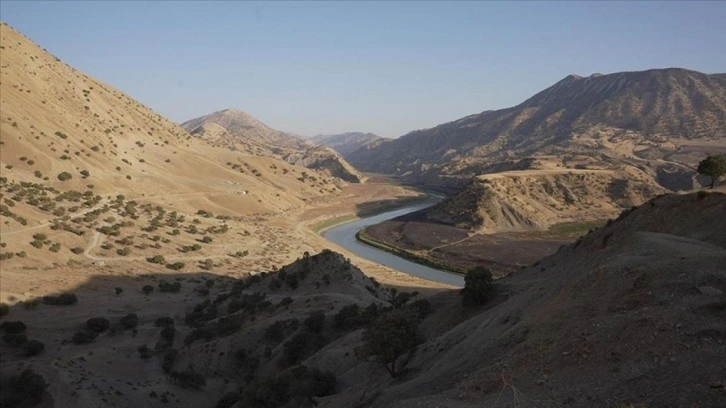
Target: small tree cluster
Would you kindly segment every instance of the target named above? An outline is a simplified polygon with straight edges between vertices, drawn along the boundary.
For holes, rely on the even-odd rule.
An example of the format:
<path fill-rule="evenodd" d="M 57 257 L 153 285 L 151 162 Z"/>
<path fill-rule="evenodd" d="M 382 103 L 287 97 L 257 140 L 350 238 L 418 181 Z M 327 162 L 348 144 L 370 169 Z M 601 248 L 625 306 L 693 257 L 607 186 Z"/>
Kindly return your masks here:
<path fill-rule="evenodd" d="M 461 290 L 462 302 L 465 307 L 470 307 L 479 305 L 485 303 L 492 295 L 494 287 L 493 285 L 491 272 L 485 267 L 475 267 L 468 271 L 465 276 L 465 287 Z"/>

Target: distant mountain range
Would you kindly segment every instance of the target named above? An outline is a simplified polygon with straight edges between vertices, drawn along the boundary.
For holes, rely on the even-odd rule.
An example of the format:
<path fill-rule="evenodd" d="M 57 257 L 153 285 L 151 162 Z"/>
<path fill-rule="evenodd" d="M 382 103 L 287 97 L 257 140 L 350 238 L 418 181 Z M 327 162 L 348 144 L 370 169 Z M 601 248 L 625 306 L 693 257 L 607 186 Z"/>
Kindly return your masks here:
<path fill-rule="evenodd" d="M 273 129 L 247 113 L 236 109 L 225 109 L 184 122 L 180 126 L 192 134 L 201 138 L 213 145 L 251 154 L 278 158 L 292 164 L 304 166 L 313 169 L 324 171 L 331 175 L 353 183 L 363 182 L 364 177 L 343 158 L 334 151 L 324 146 L 318 146 L 314 143 L 284 132 Z"/>
<path fill-rule="evenodd" d="M 374 147 L 387 140 L 373 133 L 355 132 L 346 132 L 348 133 L 324 135 L 318 135 L 309 139 L 313 143 L 330 147 L 345 157 L 346 157 L 355 151 L 363 147 L 370 148 Z"/>
<path fill-rule="evenodd" d="M 689 188 L 689 178 L 685 173 L 693 174 L 693 165 L 708 152 L 726 151 L 726 74 L 706 74 L 685 69 L 671 68 L 584 77 L 570 75 L 515 107 L 472 115 L 428 129 L 413 131 L 395 140 L 387 140 L 369 148 L 360 148 L 346 156 L 353 165 L 365 171 L 395 174 L 409 181 L 445 185 L 458 184 L 474 175 L 510 169 L 520 160 L 532 156 L 552 156 L 565 159 L 569 154 L 590 156 L 590 165 L 610 167 L 625 163 L 649 167 L 662 186 L 669 188 Z"/>

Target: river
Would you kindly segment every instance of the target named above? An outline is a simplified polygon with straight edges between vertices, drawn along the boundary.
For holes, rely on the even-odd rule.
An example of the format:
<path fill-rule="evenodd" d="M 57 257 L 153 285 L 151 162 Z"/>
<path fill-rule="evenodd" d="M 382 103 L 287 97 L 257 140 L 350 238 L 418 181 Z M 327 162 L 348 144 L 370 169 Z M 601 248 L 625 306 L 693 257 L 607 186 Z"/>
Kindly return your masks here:
<path fill-rule="evenodd" d="M 424 279 L 461 287 L 464 287 L 464 277 L 461 275 L 433 268 L 407 260 L 382 250 L 363 244 L 356 239 L 356 233 L 366 227 L 413 212 L 429 207 L 439 201 L 438 197 L 433 197 L 429 200 L 413 204 L 372 216 L 354 220 L 334 227 L 324 232 L 323 237 L 337 244 L 362 257 L 377 263 L 399 271 L 408 274 Z"/>

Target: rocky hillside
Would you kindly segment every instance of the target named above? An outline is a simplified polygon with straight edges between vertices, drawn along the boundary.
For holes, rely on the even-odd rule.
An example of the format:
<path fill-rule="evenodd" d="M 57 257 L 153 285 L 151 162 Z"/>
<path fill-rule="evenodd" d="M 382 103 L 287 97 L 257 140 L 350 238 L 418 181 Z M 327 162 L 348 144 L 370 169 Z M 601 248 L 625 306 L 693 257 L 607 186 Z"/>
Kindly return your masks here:
<path fill-rule="evenodd" d="M 458 192 L 426 211 L 426 219 L 482 233 L 492 233 L 518 231 L 545 230 L 556 224 L 580 222 L 584 220 L 603 220 L 615 216 L 623 210 L 642 203 L 666 190 L 650 182 L 648 174 L 633 168 L 628 171 L 596 170 L 532 170 L 512 171 L 482 175 L 474 178 Z"/>
<path fill-rule="evenodd" d="M 247 231 L 250 240 L 279 239 L 270 233 L 251 236 L 257 230 L 256 221 L 240 221 L 240 217 L 256 217 L 300 209 L 307 201 L 340 193 L 343 182 L 329 173 L 295 165 L 273 157 L 251 155 L 213 146 L 189 133 L 116 89 L 68 66 L 7 25 L 0 27 L 0 181 L 0 241 L 2 245 L 3 273 L 24 268 L 93 260 L 144 263 L 144 257 L 163 252 L 170 257 L 179 258 L 179 247 L 201 247 L 194 234 L 206 234 L 206 228 L 230 228 L 230 235 Z M 219 246 L 215 255 L 208 246 L 186 257 L 195 264 L 204 257 L 227 257 L 230 248 Z M 148 233 L 158 229 L 170 238 Z M 294 256 L 278 248 L 277 255 Z M 197 231 L 191 234 L 181 234 L 180 230 Z M 159 223 L 170 223 L 168 231 Z M 260 259 L 271 259 L 269 253 Z M 217 236 L 215 243 L 225 239 Z"/>
<path fill-rule="evenodd" d="M 40 358 L 29 358 L 6 342 L 0 345 L 6 376 L 30 367 L 53 384 L 44 398 L 62 406 L 97 406 L 99 401 L 116 406 L 200 406 L 253 407 L 451 407 L 455 408 L 510 407 L 513 401 L 535 407 L 687 406 L 722 407 L 726 401 L 722 368 L 726 362 L 723 351 L 726 244 L 726 195 L 718 193 L 663 196 L 622 214 L 612 222 L 516 274 L 496 282 L 496 295 L 480 308 L 463 309 L 458 291 L 443 292 L 424 301 L 414 292 L 405 293 L 379 286 L 341 255 L 328 251 L 304 257 L 276 271 L 234 279 L 206 274 L 175 276 L 101 277 L 77 288 L 79 307 L 36 306 L 38 310 L 13 306 L 3 320 L 24 321 L 29 335 L 44 342 L 63 341 L 63 347 L 47 347 Z M 407 316 L 418 324 L 417 347 L 410 354 L 404 346 L 394 379 L 371 350 L 369 330 L 391 316 Z M 108 319 L 111 326 L 85 340 L 72 332 L 83 332 L 91 317 Z M 92 301 L 91 294 L 101 288 L 104 302 Z M 114 286 L 124 290 L 121 295 L 109 296 Z M 80 380 L 87 386 L 79 393 L 75 386 Z M 135 323 L 126 317 L 132 304 Z"/>
<path fill-rule="evenodd" d="M 254 155 L 274 157 L 296 165 L 300 165 L 325 172 L 331 176 L 338 177 L 349 182 L 358 183 L 364 180 L 363 176 L 351 165 L 332 150 L 321 148 L 310 142 L 280 131 L 271 128 L 245 112 L 233 109 L 227 109 L 190 120 L 180 125 L 188 131 L 215 146 L 221 147 Z"/>
<path fill-rule="evenodd" d="M 396 174 L 410 181 L 446 184 L 481 173 L 482 168 L 508 162 L 516 158 L 545 155 L 588 155 L 599 164 L 616 163 L 650 168 L 654 180 L 669 189 L 690 188 L 693 184 L 693 167 L 705 154 L 726 151 L 726 74 L 709 74 L 674 68 L 581 77 L 571 75 L 515 107 L 472 115 L 429 129 L 416 131 L 369 149 L 361 149 L 349 155 L 349 160 L 361 170 Z"/>
<path fill-rule="evenodd" d="M 722 367 L 726 362 L 722 344 L 724 336 L 723 308 L 726 290 L 726 237 L 723 233 L 726 228 L 726 194 L 666 195 L 622 214 L 617 220 L 497 284 L 499 297 L 469 319 L 422 343 L 408 364 L 409 374 L 401 379 L 367 378 L 322 406 L 331 407 L 352 404 L 357 399 L 373 394 L 366 407 L 453 407 L 457 408 L 526 406 L 539 407 L 565 405 L 575 407 L 650 406 L 685 406 L 719 407 L 726 404 Z M 457 316 L 451 309 L 438 319 Z M 437 320 L 437 313 L 427 319 Z"/>
<path fill-rule="evenodd" d="M 348 132 L 341 134 L 319 135 L 309 139 L 313 143 L 326 146 L 332 148 L 346 158 L 353 152 L 363 147 L 369 148 L 377 145 L 384 141 L 385 139 L 372 133 L 354 132 Z"/>

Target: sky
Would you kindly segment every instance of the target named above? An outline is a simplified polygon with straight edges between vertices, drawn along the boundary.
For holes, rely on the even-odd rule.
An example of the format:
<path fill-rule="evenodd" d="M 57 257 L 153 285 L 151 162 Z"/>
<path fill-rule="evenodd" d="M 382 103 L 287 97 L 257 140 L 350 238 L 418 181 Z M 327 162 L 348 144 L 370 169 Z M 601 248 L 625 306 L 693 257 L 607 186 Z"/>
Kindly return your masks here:
<path fill-rule="evenodd" d="M 391 138 L 483 111 L 514 106 L 570 74 L 585 75 L 656 68 L 681 67 L 708 73 L 726 72 L 726 2 L 343 2 L 197 2 L 187 1 L 113 2 L 11 1 L 0 1 L 0 18 L 68 64 L 119 89 L 173 121 L 180 122 L 226 108 L 242 109 L 274 128 L 306 136 L 364 130 Z"/>

